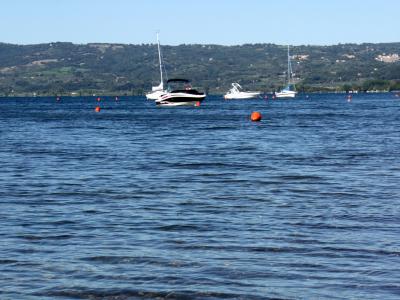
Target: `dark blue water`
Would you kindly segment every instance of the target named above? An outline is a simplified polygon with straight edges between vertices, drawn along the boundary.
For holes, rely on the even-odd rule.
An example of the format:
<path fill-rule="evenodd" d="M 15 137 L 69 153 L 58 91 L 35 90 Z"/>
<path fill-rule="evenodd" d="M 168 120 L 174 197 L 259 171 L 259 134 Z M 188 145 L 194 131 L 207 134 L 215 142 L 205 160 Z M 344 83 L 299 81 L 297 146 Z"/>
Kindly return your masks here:
<path fill-rule="evenodd" d="M 123 97 L 117 102 L 112 98 L 102 98 L 100 114 L 95 112 L 96 98 L 63 98 L 57 103 L 54 98 L 1 98 L 0 106 L 0 299 L 400 299 L 400 99 L 393 94 L 357 94 L 350 102 L 342 95 L 313 95 L 308 99 L 270 101 L 260 100 L 225 101 L 216 97 L 208 97 L 201 107 L 179 108 L 160 108 L 141 97 Z M 253 109 L 263 112 L 263 122 L 251 123 L 248 117 Z"/>

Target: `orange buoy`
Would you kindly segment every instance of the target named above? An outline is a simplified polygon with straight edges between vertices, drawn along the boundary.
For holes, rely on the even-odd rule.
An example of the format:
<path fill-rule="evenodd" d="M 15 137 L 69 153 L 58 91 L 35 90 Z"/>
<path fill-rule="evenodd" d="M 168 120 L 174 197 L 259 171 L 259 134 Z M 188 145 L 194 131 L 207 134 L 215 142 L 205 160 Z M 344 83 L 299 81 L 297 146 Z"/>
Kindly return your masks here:
<path fill-rule="evenodd" d="M 260 112 L 252 112 L 251 117 L 251 121 L 256 122 L 261 121 L 262 117 Z"/>
<path fill-rule="evenodd" d="M 96 106 L 95 109 L 96 112 L 100 112 L 101 109 L 100 106 Z"/>
<path fill-rule="evenodd" d="M 195 104 L 196 107 L 199 107 L 201 103 L 200 101 L 197 101 Z"/>
<path fill-rule="evenodd" d="M 101 99 L 99 96 L 97 99 L 98 102 L 102 100 Z"/>

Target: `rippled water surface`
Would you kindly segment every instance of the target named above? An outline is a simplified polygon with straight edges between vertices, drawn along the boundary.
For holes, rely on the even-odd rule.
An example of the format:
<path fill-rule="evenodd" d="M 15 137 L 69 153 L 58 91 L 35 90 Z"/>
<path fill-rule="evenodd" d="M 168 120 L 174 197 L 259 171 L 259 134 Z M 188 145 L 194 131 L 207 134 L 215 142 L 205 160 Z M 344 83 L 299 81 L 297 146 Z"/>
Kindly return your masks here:
<path fill-rule="evenodd" d="M 357 94 L 350 102 L 342 95 L 314 95 L 293 100 L 247 100 L 225 101 L 217 97 L 208 97 L 201 107 L 179 108 L 159 108 L 142 97 L 102 98 L 100 113 L 95 112 L 96 98 L 63 98 L 58 102 L 53 98 L 0 98 L 0 299 L 324 299 L 400 299 L 400 98 L 392 94 Z M 249 114 L 255 110 L 262 112 L 263 120 L 258 123 L 249 122 Z"/>

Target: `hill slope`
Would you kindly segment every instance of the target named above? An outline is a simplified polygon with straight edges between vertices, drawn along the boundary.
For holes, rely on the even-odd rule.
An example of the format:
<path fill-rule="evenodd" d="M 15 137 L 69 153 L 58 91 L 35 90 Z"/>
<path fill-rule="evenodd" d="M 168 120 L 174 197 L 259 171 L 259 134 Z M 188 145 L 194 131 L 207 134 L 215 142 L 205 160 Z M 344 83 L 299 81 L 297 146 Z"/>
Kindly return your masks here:
<path fill-rule="evenodd" d="M 16 45 L 0 43 L 0 95 L 12 95 L 36 93 L 40 95 L 67 94 L 73 93 L 82 94 L 142 94 L 159 82 L 157 50 L 156 46 L 148 44 L 138 45 L 116 44 L 77 44 L 56 42 L 58 43 L 27 45 Z M 231 82 L 238 82 L 248 89 L 270 92 L 277 89 L 284 84 L 287 61 L 286 46 L 270 44 L 247 44 L 237 46 L 199 45 L 161 46 L 169 79 L 175 77 L 190 78 L 195 86 L 210 93 L 222 94 L 229 88 Z M 328 46 L 291 46 L 292 63 L 298 89 L 302 90 L 391 89 L 400 89 L 400 43 L 388 43 L 384 44 L 348 44 Z"/>

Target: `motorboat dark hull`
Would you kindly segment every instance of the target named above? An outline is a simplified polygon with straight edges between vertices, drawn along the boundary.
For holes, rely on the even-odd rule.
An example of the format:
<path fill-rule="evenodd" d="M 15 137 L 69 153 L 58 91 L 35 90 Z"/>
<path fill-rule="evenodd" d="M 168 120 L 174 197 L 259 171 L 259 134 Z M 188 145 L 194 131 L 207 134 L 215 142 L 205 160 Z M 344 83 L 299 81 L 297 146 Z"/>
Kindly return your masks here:
<path fill-rule="evenodd" d="M 197 105 L 203 101 L 206 97 L 207 96 L 203 93 L 198 92 L 195 90 L 191 90 L 187 91 L 175 91 L 167 93 L 166 93 L 161 96 L 156 100 L 156 104 L 162 106 L 170 106 Z"/>

